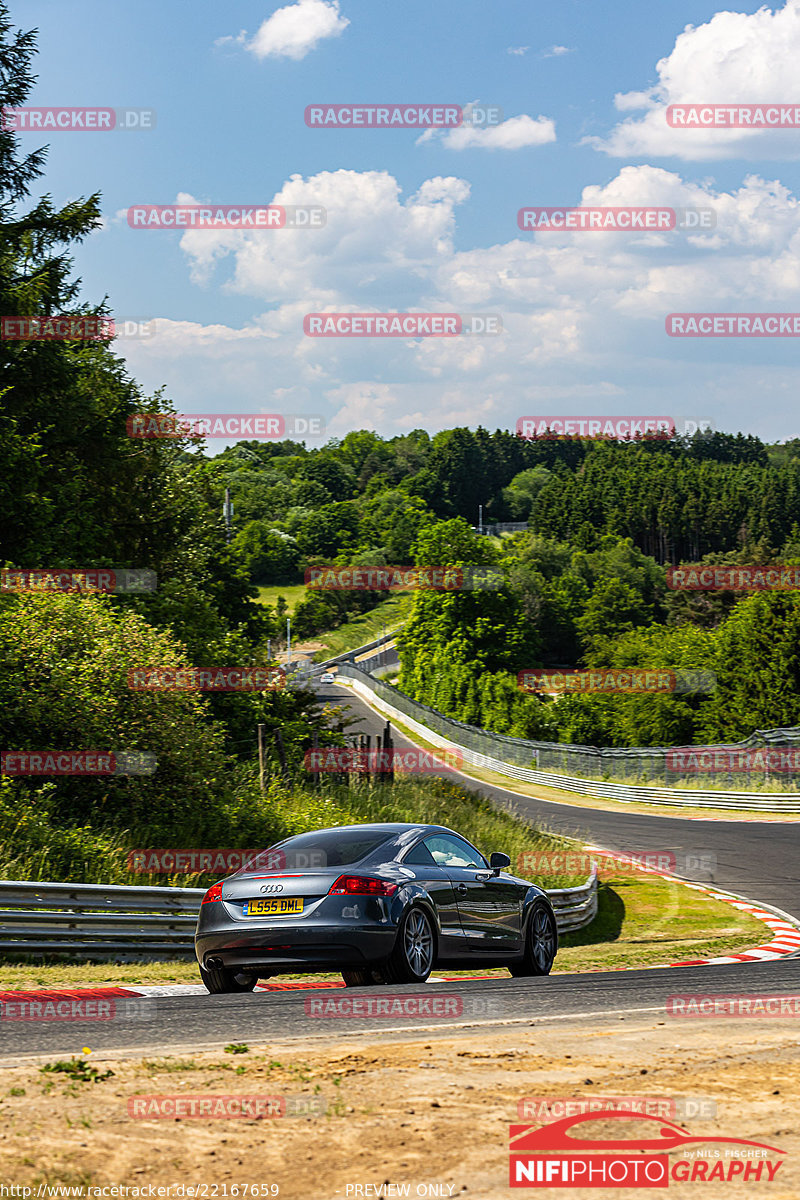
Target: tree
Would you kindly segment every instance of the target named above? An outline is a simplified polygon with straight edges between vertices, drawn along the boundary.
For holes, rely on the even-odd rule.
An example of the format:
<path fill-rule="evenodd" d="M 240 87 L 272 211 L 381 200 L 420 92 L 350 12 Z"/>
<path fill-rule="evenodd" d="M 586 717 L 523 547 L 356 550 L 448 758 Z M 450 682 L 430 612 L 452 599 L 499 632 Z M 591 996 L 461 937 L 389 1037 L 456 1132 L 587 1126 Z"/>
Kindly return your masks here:
<path fill-rule="evenodd" d="M 411 549 L 420 531 L 427 525 L 434 523 L 435 517 L 419 497 L 408 494 L 398 488 L 381 491 L 363 504 L 362 511 L 363 516 L 362 527 L 364 538 L 371 541 L 382 550 L 388 563 L 402 565 L 411 562 Z"/>
<path fill-rule="evenodd" d="M 702 735 L 709 741 L 738 741 L 758 729 L 800 725 L 800 597 L 796 593 L 754 594 L 739 602 L 726 620 L 715 632 L 713 666 L 717 679 L 717 690 L 703 711 Z"/>
<path fill-rule="evenodd" d="M 98 541 L 107 552 L 108 542 L 102 535 L 103 521 L 129 511 L 130 470 L 119 469 L 120 428 L 114 418 L 121 411 L 121 434 L 124 439 L 124 417 L 131 411 L 135 391 L 102 343 L 12 341 L 0 340 L 4 437 L 0 441 L 0 525 L 3 529 L 1 554 L 14 563 L 39 566 L 45 556 L 95 551 Z M 26 317 L 85 311 L 77 304 L 79 282 L 70 278 L 72 263 L 68 250 L 101 224 L 99 195 L 73 200 L 58 210 L 46 194 L 25 213 L 18 210 L 43 170 L 47 152 L 40 148 L 20 158 L 17 134 L 4 128 L 0 130 L 0 313 Z M 36 34 L 13 30 L 6 4 L 0 4 L 0 110 L 24 105 L 35 80 L 31 70 Z M 84 521 L 78 531 L 70 517 L 79 504 Z"/>
<path fill-rule="evenodd" d="M 302 554 L 309 557 L 319 557 L 330 558 L 340 553 L 354 550 L 358 544 L 360 525 L 357 505 L 350 500 L 326 505 L 309 514 L 303 521 L 297 533 L 297 544 Z"/>
<path fill-rule="evenodd" d="M 185 817 L 196 808 L 206 809 L 213 803 L 212 794 L 222 786 L 226 764 L 222 728 L 212 723 L 207 701 L 197 693 L 185 691 L 151 692 L 130 687 L 130 672 L 137 670 L 181 670 L 191 665 L 182 646 L 168 632 L 151 628 L 136 612 L 118 607 L 111 597 L 43 594 L 4 597 L 0 602 L 0 720 L 3 746 L 7 749 L 144 751 L 155 756 L 158 770 L 154 776 L 59 777 L 57 784 L 61 819 L 88 818 L 94 810 L 125 821 L 170 814 Z M 31 777 L 30 786 L 41 786 L 41 778 Z"/>
<path fill-rule="evenodd" d="M 474 589 L 443 591 L 421 589 L 415 592 L 412 608 L 402 637 L 400 687 L 416 698 L 428 702 L 438 672 L 461 671 L 460 679 L 476 678 L 486 671 L 519 669 L 536 661 L 539 649 L 538 635 L 519 610 L 509 589 L 480 586 Z M 426 527 L 419 534 L 415 547 L 416 565 L 445 568 L 487 567 L 497 563 L 497 555 L 486 539 L 475 534 L 463 519 L 457 518 Z M 470 692 L 470 706 L 477 700 Z"/>
<path fill-rule="evenodd" d="M 300 555 L 296 540 L 284 532 L 271 528 L 267 522 L 255 520 L 249 522 L 237 533 L 232 544 L 236 551 L 241 552 L 252 582 L 259 584 L 294 582 L 297 577 Z"/>
<path fill-rule="evenodd" d="M 354 472 L 330 451 L 321 451 L 305 460 L 295 478 L 319 485 L 324 491 L 327 502 L 350 499 L 356 492 Z M 325 499 L 320 498 L 323 504 Z"/>
<path fill-rule="evenodd" d="M 644 603 L 640 594 L 630 585 L 614 577 L 598 580 L 588 599 L 583 612 L 574 623 L 585 651 L 589 653 L 601 646 L 638 626 L 648 625 L 652 620 L 652 608 Z"/>
<path fill-rule="evenodd" d="M 198 438 L 140 441 L 127 436 L 126 419 L 138 411 L 168 412 L 171 408 L 160 392 L 146 399 L 104 341 L 1 341 L 0 347 L 3 386 L 0 455 L 0 558 L 19 567 L 126 566 L 149 569 L 159 577 L 159 591 L 146 600 L 120 599 L 147 614 L 149 620 L 170 625 L 187 645 L 205 647 L 211 629 L 217 642 L 233 629 L 243 626 L 253 639 L 264 635 L 264 615 L 253 602 L 255 592 L 235 554 L 225 544 L 220 515 L 221 493 L 214 490 L 214 478 L 197 461 Z M 101 224 L 98 194 L 56 209 L 47 195 L 25 213 L 16 211 L 43 170 L 44 149 L 19 159 L 16 134 L 4 129 L 0 131 L 0 289 L 2 313 L 23 317 L 106 312 L 105 302 L 91 310 L 79 302 L 80 280 L 72 279 L 69 249 Z M 24 104 L 33 82 L 29 64 L 35 51 L 34 34 L 12 32 L 5 5 L 0 4 L 0 108 Z"/>
<path fill-rule="evenodd" d="M 478 435 L 467 428 L 457 428 L 436 434 L 426 466 L 415 481 L 414 489 L 437 514 L 477 520 L 479 504 L 485 504 L 492 496 L 496 486 L 489 478 L 484 449 L 478 439 Z"/>
<path fill-rule="evenodd" d="M 554 706 L 561 741 L 602 746 L 683 745 L 694 742 L 711 699 L 704 693 L 679 692 L 612 694 L 563 695 Z M 590 657 L 590 666 L 628 669 L 635 668 L 677 670 L 711 669 L 715 651 L 714 635 L 692 626 L 671 628 L 652 624 L 649 628 L 637 628 L 605 641 Z"/>
<path fill-rule="evenodd" d="M 524 470 L 515 475 L 508 486 L 502 492 L 503 500 L 506 505 L 512 521 L 518 521 L 529 520 L 536 498 L 541 490 L 550 479 L 552 473 L 544 466 L 540 464 L 534 467 Z"/>

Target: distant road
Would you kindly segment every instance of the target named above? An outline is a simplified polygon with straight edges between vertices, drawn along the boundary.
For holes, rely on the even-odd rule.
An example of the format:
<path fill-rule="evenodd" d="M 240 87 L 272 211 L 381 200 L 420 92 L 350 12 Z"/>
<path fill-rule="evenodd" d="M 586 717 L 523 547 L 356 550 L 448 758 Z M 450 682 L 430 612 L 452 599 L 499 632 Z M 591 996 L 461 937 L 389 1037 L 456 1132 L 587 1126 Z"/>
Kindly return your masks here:
<path fill-rule="evenodd" d="M 510 801 L 517 812 L 541 827 L 622 853 L 662 850 L 675 852 L 679 856 L 710 850 L 716 857 L 716 869 L 713 873 L 687 872 L 686 877 L 702 882 L 713 882 L 719 887 L 777 907 L 800 919 L 800 821 L 783 823 L 752 820 L 699 819 L 676 815 L 628 813 L 580 807 L 533 798 L 453 772 L 453 776 L 470 788 L 492 798 L 505 808 Z M 350 689 L 336 685 L 319 685 L 320 697 L 349 707 L 360 722 L 349 731 L 378 734 L 387 722 Z M 393 737 L 398 749 L 416 745 L 393 727 Z"/>

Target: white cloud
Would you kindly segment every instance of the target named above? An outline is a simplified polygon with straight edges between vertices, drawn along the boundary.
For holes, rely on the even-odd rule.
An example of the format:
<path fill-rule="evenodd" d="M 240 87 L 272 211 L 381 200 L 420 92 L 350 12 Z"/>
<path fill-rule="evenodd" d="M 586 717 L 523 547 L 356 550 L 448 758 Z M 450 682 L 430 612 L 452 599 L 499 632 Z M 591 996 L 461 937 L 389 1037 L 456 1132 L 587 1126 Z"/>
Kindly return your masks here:
<path fill-rule="evenodd" d="M 438 138 L 446 148 L 454 150 L 475 149 L 502 150 L 513 150 L 556 142 L 555 124 L 552 119 L 541 116 L 534 118 L 523 114 L 503 121 L 498 125 L 474 126 L 467 123 L 448 130 L 427 130 L 417 141 L 417 145 Z"/>
<path fill-rule="evenodd" d="M 247 39 L 247 34 L 245 30 L 241 30 L 239 34 L 235 36 L 223 36 L 215 39 L 214 44 L 216 46 L 221 46 L 230 44 L 235 45 L 244 45 Z"/>
<path fill-rule="evenodd" d="M 562 45 L 554 45 L 544 52 L 542 56 L 545 58 L 558 57 L 573 52 L 573 49 Z"/>
<path fill-rule="evenodd" d="M 369 429 L 384 435 L 398 411 L 398 393 L 389 385 L 369 381 L 357 380 L 329 390 L 326 394 L 326 400 L 335 407 L 335 416 L 329 424 L 328 431 L 331 436 L 344 436 L 350 429 Z M 404 432 L 398 427 L 392 433 Z"/>
<path fill-rule="evenodd" d="M 455 210 L 469 200 L 469 186 L 457 177 L 429 178 L 407 199 L 389 173 L 339 171 L 289 179 L 274 201 L 324 203 L 329 224 L 322 231 L 186 232 L 180 241 L 191 270 L 215 286 L 255 299 L 254 315 L 244 328 L 159 319 L 155 337 L 118 345 L 147 389 L 167 381 L 179 411 L 208 411 L 223 405 L 232 411 L 320 411 L 337 434 L 353 427 L 374 427 L 386 437 L 418 425 L 434 430 L 463 423 L 512 428 L 518 415 L 542 412 L 686 413 L 695 405 L 700 416 L 724 428 L 749 428 L 761 420 L 772 437 L 792 428 L 800 377 L 791 343 L 668 339 L 663 320 L 672 311 L 794 311 L 800 289 L 800 202 L 784 185 L 752 175 L 734 192 L 717 191 L 655 166 L 625 166 L 608 184 L 585 187 L 579 202 L 588 206 L 711 206 L 718 224 L 710 234 L 579 232 L 520 233 L 514 229 L 496 244 L 455 250 Z M 311 338 L 303 334 L 303 317 L 311 311 L 497 312 L 504 323 L 502 335 L 459 339 Z M 540 195 L 541 204 L 565 199 Z"/>
<path fill-rule="evenodd" d="M 530 48 L 530 46 L 520 46 L 518 47 L 508 47 L 507 52 L 509 54 L 517 56 L 521 56 L 525 55 Z"/>
<path fill-rule="evenodd" d="M 797 98 L 797 63 L 800 56 L 800 0 L 787 0 L 785 7 L 774 12 L 765 7 L 752 14 L 725 11 L 716 13 L 707 23 L 698 27 L 689 26 L 677 37 L 672 52 L 657 63 L 659 82 L 651 90 L 625 93 L 614 97 L 618 112 L 639 111 L 644 115 L 628 118 L 616 126 L 607 138 L 589 138 L 585 141 L 608 154 L 621 157 L 660 155 L 698 161 L 727 158 L 796 159 L 800 154 L 797 130 L 788 129 L 777 131 L 715 128 L 703 130 L 670 128 L 666 119 L 666 107 L 671 104 L 712 103 L 794 103 Z"/>
<path fill-rule="evenodd" d="M 415 294 L 417 280 L 428 273 L 433 264 L 452 255 L 456 207 L 468 200 L 469 184 L 455 177 L 428 178 L 415 193 L 402 203 L 397 182 L 388 172 L 339 170 L 310 177 L 292 176 L 270 202 L 279 205 L 322 205 L 327 211 L 327 223 L 322 229 L 278 229 L 255 232 L 199 230 L 185 232 L 180 244 L 190 261 L 193 279 L 206 284 L 221 261 L 231 256 L 235 267 L 226 287 L 275 303 L 285 302 L 298 294 L 313 295 L 316 307 L 335 302 L 338 296 L 358 293 L 375 298 L 388 294 Z M 180 203 L 197 202 L 181 194 Z M 385 248 L 377 256 L 375 246 Z"/>
<path fill-rule="evenodd" d="M 296 3 L 277 9 L 260 27 L 246 47 L 259 59 L 271 57 L 285 57 L 300 61 L 324 39 L 341 35 L 350 22 L 341 15 L 338 0 L 297 0 Z"/>

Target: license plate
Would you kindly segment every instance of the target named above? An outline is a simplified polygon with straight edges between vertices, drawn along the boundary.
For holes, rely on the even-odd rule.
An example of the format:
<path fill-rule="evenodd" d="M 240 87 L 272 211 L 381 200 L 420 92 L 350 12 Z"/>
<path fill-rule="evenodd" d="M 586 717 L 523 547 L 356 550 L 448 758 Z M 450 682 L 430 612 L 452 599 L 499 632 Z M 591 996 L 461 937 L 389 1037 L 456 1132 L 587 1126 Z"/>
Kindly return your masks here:
<path fill-rule="evenodd" d="M 271 898 L 246 901 L 243 907 L 243 915 L 247 916 L 286 915 L 301 913 L 303 909 L 303 898 Z"/>

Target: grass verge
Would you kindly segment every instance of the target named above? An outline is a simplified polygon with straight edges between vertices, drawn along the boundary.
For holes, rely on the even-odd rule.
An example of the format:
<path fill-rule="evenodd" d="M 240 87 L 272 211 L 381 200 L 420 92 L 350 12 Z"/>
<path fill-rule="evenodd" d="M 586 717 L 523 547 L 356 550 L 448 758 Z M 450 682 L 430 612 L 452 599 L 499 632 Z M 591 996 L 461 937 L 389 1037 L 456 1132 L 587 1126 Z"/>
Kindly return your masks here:
<path fill-rule="evenodd" d="M 404 622 L 408 614 L 412 597 L 408 595 L 393 595 L 368 612 L 353 618 L 335 630 L 317 635 L 319 641 L 323 643 L 325 649 L 316 652 L 313 656 L 315 661 L 323 661 L 367 643 L 392 631 Z"/>
<path fill-rule="evenodd" d="M 314 635 L 308 644 L 321 644 L 323 648 L 315 651 L 312 656 L 315 661 L 322 661 L 369 642 L 393 630 L 402 624 L 408 615 L 413 597 L 409 594 L 399 594 L 391 596 L 369 611 L 352 618 L 336 629 Z M 274 608 L 281 595 L 287 603 L 287 615 L 293 616 L 297 605 L 307 596 L 307 587 L 302 583 L 285 585 L 263 585 L 258 587 L 258 602 Z"/>
<path fill-rule="evenodd" d="M 502 849 L 516 862 L 529 851 L 552 853 L 571 851 L 571 841 L 536 829 L 497 808 L 486 798 L 446 779 L 414 777 L 398 777 L 393 784 L 352 777 L 349 786 L 326 780 L 319 790 L 299 784 L 293 791 L 273 779 L 266 796 L 252 795 L 247 805 L 224 812 L 200 818 L 197 824 L 146 825 L 119 830 L 88 826 L 59 828 L 57 818 L 42 812 L 37 822 L 22 820 L 14 809 L 0 810 L 0 879 L 66 881 L 117 884 L 207 887 L 224 873 L 135 873 L 128 868 L 128 851 L 152 848 L 244 848 L 258 852 L 292 835 L 334 826 L 380 822 L 419 822 L 452 826 L 485 852 Z M 572 874 L 553 886 L 563 886 L 580 881 Z"/>
<path fill-rule="evenodd" d="M 556 964 L 557 973 L 577 971 L 631 969 L 659 964 L 735 954 L 771 940 L 771 934 L 763 923 L 723 901 L 715 900 L 691 888 L 653 876 L 613 874 L 599 886 L 597 918 L 586 928 L 563 936 Z"/>

